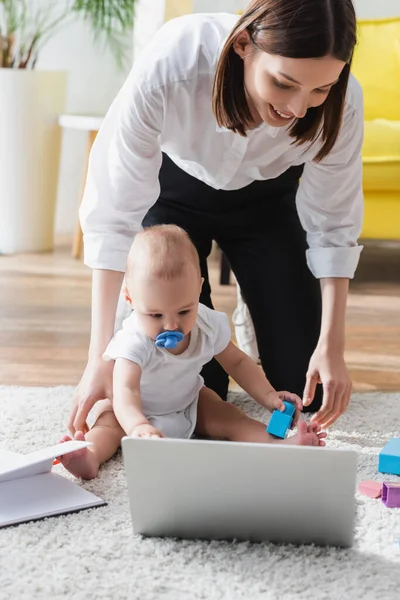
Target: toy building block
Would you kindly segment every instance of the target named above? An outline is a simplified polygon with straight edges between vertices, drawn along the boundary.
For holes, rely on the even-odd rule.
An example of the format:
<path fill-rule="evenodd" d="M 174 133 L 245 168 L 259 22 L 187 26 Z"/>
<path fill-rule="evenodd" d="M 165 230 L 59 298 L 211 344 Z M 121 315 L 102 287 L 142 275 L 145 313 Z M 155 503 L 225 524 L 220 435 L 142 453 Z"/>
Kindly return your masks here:
<path fill-rule="evenodd" d="M 385 505 L 390 508 L 400 508 L 400 483 L 385 482 L 383 483 L 382 496 L 382 500 Z"/>
<path fill-rule="evenodd" d="M 289 402 L 284 401 L 285 411 L 274 410 L 273 412 L 267 428 L 267 432 L 280 438 L 285 438 L 287 434 L 287 430 L 291 428 L 295 411 L 295 405 Z"/>
<path fill-rule="evenodd" d="M 400 438 L 394 438 L 388 442 L 379 454 L 378 471 L 382 473 L 386 473 L 400 475 Z"/>
<path fill-rule="evenodd" d="M 368 497 L 373 498 L 379 498 L 382 494 L 383 483 L 375 481 L 370 480 L 366 480 L 360 482 L 358 486 L 358 491 L 362 494 Z"/>

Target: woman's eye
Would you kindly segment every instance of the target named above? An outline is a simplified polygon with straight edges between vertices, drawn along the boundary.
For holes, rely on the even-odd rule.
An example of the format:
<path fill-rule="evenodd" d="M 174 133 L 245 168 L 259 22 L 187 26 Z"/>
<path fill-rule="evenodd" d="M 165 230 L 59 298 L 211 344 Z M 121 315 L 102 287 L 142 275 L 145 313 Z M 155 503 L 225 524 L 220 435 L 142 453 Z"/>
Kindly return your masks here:
<path fill-rule="evenodd" d="M 289 86 L 282 83 L 277 80 L 274 80 L 274 83 L 278 88 L 287 90 L 291 88 L 293 86 Z"/>
<path fill-rule="evenodd" d="M 331 88 L 327 89 L 316 89 L 315 91 L 316 93 L 326 95 L 330 92 Z"/>

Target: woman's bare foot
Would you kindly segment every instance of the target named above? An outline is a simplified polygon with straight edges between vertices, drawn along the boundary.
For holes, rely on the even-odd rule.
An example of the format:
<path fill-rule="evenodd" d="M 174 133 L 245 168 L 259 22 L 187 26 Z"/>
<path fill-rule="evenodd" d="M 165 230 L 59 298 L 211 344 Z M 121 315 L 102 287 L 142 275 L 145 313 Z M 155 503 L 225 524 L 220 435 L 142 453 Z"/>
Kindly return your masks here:
<path fill-rule="evenodd" d="M 99 465 L 93 450 L 89 447 L 78 450 L 59 457 L 56 459 L 63 464 L 65 469 L 66 469 L 75 476 L 84 479 L 92 479 L 96 477 L 98 473 Z M 74 434 L 74 439 L 78 441 L 85 441 L 85 435 L 79 431 Z M 59 443 L 70 441 L 72 438 L 66 435 L 61 439 Z"/>
<path fill-rule="evenodd" d="M 327 433 L 322 431 L 320 426 L 313 423 L 308 424 L 303 420 L 299 420 L 297 427 L 297 433 L 289 437 L 282 441 L 282 443 L 298 445 L 315 446 L 325 446 L 326 444 L 323 438 L 327 438 Z"/>

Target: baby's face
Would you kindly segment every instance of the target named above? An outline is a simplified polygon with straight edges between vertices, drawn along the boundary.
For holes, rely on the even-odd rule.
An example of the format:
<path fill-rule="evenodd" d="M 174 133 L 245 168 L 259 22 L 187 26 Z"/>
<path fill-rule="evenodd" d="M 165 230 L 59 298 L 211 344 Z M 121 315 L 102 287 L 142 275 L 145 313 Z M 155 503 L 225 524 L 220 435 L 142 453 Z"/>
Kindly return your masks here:
<path fill-rule="evenodd" d="M 199 300 L 202 284 L 202 280 L 194 269 L 188 269 L 179 277 L 168 281 L 146 276 L 135 277 L 135 282 L 127 282 L 128 289 L 132 300 L 132 306 L 146 335 L 154 340 L 161 333 L 167 331 L 179 331 L 186 336 L 192 330 L 196 322 Z"/>

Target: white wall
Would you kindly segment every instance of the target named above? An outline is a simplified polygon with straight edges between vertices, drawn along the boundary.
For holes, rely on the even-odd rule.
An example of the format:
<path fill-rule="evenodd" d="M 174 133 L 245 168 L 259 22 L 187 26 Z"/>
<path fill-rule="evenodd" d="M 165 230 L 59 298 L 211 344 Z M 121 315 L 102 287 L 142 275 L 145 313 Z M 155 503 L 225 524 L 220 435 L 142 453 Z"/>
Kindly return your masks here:
<path fill-rule="evenodd" d="M 193 8 L 194 12 L 237 12 L 235 11 L 245 8 L 249 4 L 249 0 L 193 0 Z"/>
<path fill-rule="evenodd" d="M 165 15 L 165 0 L 136 0 L 134 29 L 133 34 L 133 56 L 135 60 L 149 40 L 164 23 Z"/>
<path fill-rule="evenodd" d="M 379 18 L 396 16 L 400 16 L 400 0 L 353 0 L 356 8 L 357 14 L 359 18 Z M 249 0 L 193 0 L 194 12 L 233 12 L 237 10 L 242 9 L 249 4 Z"/>
<path fill-rule="evenodd" d="M 81 113 L 104 114 L 124 81 L 130 65 L 119 71 L 112 55 L 99 44 L 94 43 L 91 29 L 88 25 L 78 20 L 66 28 L 60 30 L 55 37 L 50 40 L 40 54 L 36 68 L 50 70 L 68 70 L 68 90 L 66 104 L 66 113 Z M 84 161 L 86 139 L 84 132 L 65 130 L 63 133 L 56 216 L 56 233 L 69 233 L 74 230 L 77 218 L 77 210 L 81 187 L 82 172 Z M 128 56 L 131 56 L 131 35 L 127 37 Z"/>
<path fill-rule="evenodd" d="M 357 14 L 359 18 L 378 18 L 395 17 L 400 16 L 400 0 L 353 0 L 355 5 Z"/>

